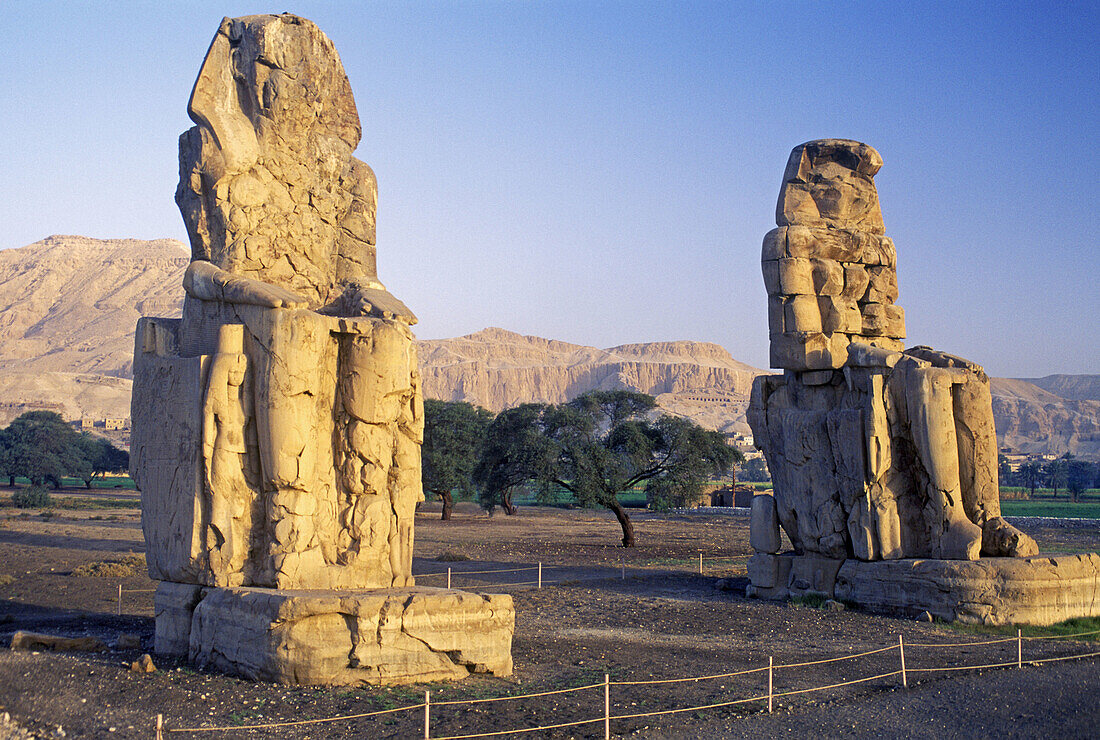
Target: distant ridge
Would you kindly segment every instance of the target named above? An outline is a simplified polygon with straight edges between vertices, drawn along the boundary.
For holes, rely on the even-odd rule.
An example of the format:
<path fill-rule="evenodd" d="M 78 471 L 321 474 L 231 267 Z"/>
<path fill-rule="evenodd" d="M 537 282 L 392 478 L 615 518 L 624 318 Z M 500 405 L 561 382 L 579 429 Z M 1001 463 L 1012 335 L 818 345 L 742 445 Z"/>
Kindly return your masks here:
<path fill-rule="evenodd" d="M 418 345 L 424 391 L 427 397 L 471 402 L 496 412 L 526 402 L 562 403 L 590 390 L 632 389 L 656 396 L 660 405 L 671 413 L 687 416 L 708 427 L 728 432 L 749 433 L 744 414 L 753 377 L 766 372 L 735 360 L 724 348 L 712 343 L 685 341 L 630 344 L 604 349 L 519 334 L 493 327 L 468 335 L 450 339 L 420 341 Z"/>
<path fill-rule="evenodd" d="M 71 419 L 128 417 L 134 328 L 139 315 L 178 316 L 183 302 L 182 275 L 189 261 L 188 247 L 176 240 L 93 239 L 88 237 L 55 235 L 21 248 L 0 250 L 0 426 L 26 410 L 49 407 Z M 690 341 L 634 343 L 603 349 L 489 328 L 466 336 L 418 342 L 425 393 L 430 397 L 474 402 L 496 411 L 526 401 L 562 402 L 590 389 L 631 388 L 655 395 L 665 410 L 689 417 L 712 429 L 749 433 L 743 417 L 752 376 L 765 371 L 738 361 L 717 344 Z M 994 414 L 1001 446 L 1020 452 L 1054 454 L 1067 452 L 1100 459 L 1100 375 L 1053 375 L 1034 379 L 992 379 Z"/>

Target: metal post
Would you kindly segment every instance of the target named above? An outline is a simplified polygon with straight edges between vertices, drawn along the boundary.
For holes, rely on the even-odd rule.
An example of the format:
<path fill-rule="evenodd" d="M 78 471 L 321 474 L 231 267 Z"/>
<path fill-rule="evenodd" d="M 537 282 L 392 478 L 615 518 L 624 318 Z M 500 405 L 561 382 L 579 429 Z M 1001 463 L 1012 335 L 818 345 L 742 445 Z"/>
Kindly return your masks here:
<path fill-rule="evenodd" d="M 701 551 L 699 553 L 699 574 L 703 576 L 703 555 Z"/>
<path fill-rule="evenodd" d="M 1018 664 L 1018 668 L 1022 668 L 1022 630 L 1018 627 Z"/>
<path fill-rule="evenodd" d="M 163 726 L 163 714 L 158 714 L 156 718 L 156 740 L 163 740 L 163 734 L 162 736 Z"/>
<path fill-rule="evenodd" d="M 451 572 L 452 568 L 448 567 L 447 572 L 447 589 L 451 589 Z"/>
<path fill-rule="evenodd" d="M 428 740 L 430 736 L 430 691 L 425 689 L 424 702 L 424 725 L 423 736 L 424 740 Z"/>
<path fill-rule="evenodd" d="M 901 666 L 901 672 L 903 688 L 907 688 L 907 678 L 904 653 L 903 635 L 899 635 L 899 651 Z"/>
<path fill-rule="evenodd" d="M 768 712 L 772 714 L 773 708 L 773 657 L 769 655 L 768 680 Z"/>
<path fill-rule="evenodd" d="M 122 586 L 121 582 L 118 586 L 117 611 L 118 616 L 122 616 Z"/>
<path fill-rule="evenodd" d="M 621 580 L 625 580 L 625 565 L 621 565 Z"/>
<path fill-rule="evenodd" d="M 542 589 L 542 565 L 541 560 L 538 564 L 538 589 Z"/>
<path fill-rule="evenodd" d="M 605 712 L 604 717 L 604 736 L 605 740 L 610 740 L 610 715 L 609 674 L 605 674 L 604 691 L 604 708 Z"/>

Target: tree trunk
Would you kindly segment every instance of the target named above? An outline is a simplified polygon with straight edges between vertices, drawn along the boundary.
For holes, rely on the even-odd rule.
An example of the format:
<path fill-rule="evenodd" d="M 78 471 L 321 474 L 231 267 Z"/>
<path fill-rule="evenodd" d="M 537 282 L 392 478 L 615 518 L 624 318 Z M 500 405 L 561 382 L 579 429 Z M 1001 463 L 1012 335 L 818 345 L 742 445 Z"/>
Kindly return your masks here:
<path fill-rule="evenodd" d="M 450 520 L 453 507 L 453 499 L 450 491 L 440 492 L 439 494 L 443 504 L 441 519 L 445 521 Z"/>
<path fill-rule="evenodd" d="M 518 509 L 512 502 L 512 494 L 510 490 L 504 492 L 501 497 L 501 506 L 507 515 L 514 515 Z"/>
<path fill-rule="evenodd" d="M 613 503 L 609 504 L 608 507 L 615 515 L 622 529 L 623 535 L 622 541 L 623 547 L 635 547 L 635 541 L 633 525 L 623 506 L 616 500 L 613 499 Z"/>

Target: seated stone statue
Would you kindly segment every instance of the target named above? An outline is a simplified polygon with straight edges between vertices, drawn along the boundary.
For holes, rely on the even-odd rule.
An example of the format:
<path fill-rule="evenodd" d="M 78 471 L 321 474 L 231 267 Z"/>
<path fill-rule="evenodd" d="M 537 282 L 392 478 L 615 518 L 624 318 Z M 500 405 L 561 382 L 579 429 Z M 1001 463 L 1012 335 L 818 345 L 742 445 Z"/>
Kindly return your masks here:
<path fill-rule="evenodd" d="M 896 249 L 886 236 L 873 178 L 883 163 L 877 151 L 862 143 L 832 139 L 809 142 L 794 149 L 786 168 L 777 211 L 777 227 L 763 239 L 762 266 L 768 295 L 772 367 L 784 368 L 784 375 L 759 376 L 754 383 L 748 416 L 757 446 L 764 451 L 772 477 L 779 520 L 796 550 L 838 559 L 872 560 L 921 557 L 971 560 L 986 556 L 1024 556 L 1037 553 L 1035 542 L 1000 517 L 996 441 L 988 379 L 980 365 L 921 346 L 902 351 L 905 315 L 897 304 Z"/>
<path fill-rule="evenodd" d="M 412 585 L 413 512 L 421 495 L 419 446 L 424 422 L 412 332 L 415 316 L 378 281 L 375 260 L 376 180 L 371 168 L 351 155 L 362 135 L 350 86 L 333 44 L 308 21 L 289 15 L 225 19 L 208 51 L 191 96 L 189 112 L 196 125 L 180 137 L 180 182 L 175 196 L 188 229 L 194 258 L 184 277 L 185 303 L 181 322 L 149 319 L 139 330 L 135 399 L 146 398 L 150 410 L 174 403 L 148 374 L 167 371 L 156 357 L 197 358 L 197 379 L 178 391 L 180 404 L 201 385 L 201 435 L 202 466 L 181 471 L 172 484 L 154 484 L 154 464 L 180 455 L 159 449 L 155 431 L 135 439 L 139 485 L 148 490 L 193 487 L 197 502 L 185 528 L 178 517 L 148 517 L 148 525 L 183 543 L 169 553 L 151 557 L 156 577 L 174 582 L 294 588 L 362 588 Z M 156 430 L 158 421 L 134 426 Z M 136 399 L 135 416 L 145 413 Z"/>

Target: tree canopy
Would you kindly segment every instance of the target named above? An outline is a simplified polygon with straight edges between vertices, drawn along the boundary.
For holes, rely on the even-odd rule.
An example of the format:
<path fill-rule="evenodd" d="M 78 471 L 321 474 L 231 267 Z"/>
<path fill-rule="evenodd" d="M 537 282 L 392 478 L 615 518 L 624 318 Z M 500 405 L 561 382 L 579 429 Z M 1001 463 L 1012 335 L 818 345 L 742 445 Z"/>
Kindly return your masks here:
<path fill-rule="evenodd" d="M 465 402 L 448 402 L 436 400 L 424 400 L 425 417 L 424 440 L 422 448 L 422 472 L 424 489 L 439 496 L 443 503 L 442 520 L 450 520 L 455 492 L 461 497 L 472 497 L 475 491 L 473 473 L 478 464 L 488 427 L 493 418 L 492 412 Z"/>
<path fill-rule="evenodd" d="M 631 391 L 592 391 L 562 405 L 527 404 L 502 412 L 490 427 L 477 477 L 484 484 L 483 503 L 510 506 L 509 492 L 526 483 L 536 484 L 542 496 L 555 487 L 566 490 L 579 505 L 606 507 L 614 513 L 622 529 L 624 547 L 635 546 L 634 527 L 618 496 L 644 483 L 648 500 L 656 507 L 674 506 L 694 496 L 708 479 L 725 475 L 741 456 L 719 433 L 706 430 L 687 419 L 658 414 L 654 397 Z"/>
<path fill-rule="evenodd" d="M 59 414 L 47 411 L 33 411 L 22 414 L 0 433 L 0 473 L 12 479 L 18 476 L 27 477 L 36 487 L 48 483 L 60 488 L 62 477 L 81 477 L 89 488 L 94 475 L 125 469 L 128 465 L 128 454 L 116 448 L 107 440 L 74 430 Z"/>

